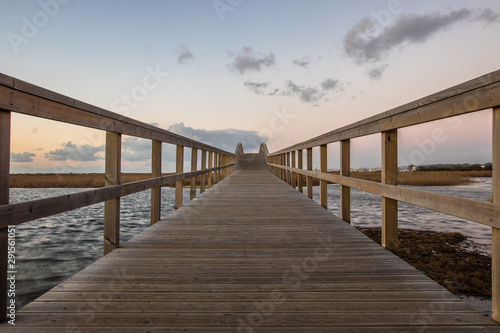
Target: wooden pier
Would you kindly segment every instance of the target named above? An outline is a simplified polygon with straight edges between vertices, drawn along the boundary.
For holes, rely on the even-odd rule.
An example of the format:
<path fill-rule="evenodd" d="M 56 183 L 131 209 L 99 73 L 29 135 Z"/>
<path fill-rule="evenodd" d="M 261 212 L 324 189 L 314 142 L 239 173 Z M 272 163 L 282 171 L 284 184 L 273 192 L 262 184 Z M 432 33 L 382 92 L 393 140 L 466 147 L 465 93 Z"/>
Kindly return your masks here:
<path fill-rule="evenodd" d="M 28 305 L 18 312 L 15 327 L 4 323 L 0 325 L 0 331 L 35 332 L 317 332 L 498 332 L 500 328 L 494 321 L 480 314 L 421 273 L 269 172 L 263 154 L 245 154 L 240 157 L 239 167 L 234 173 L 198 197 Z"/>

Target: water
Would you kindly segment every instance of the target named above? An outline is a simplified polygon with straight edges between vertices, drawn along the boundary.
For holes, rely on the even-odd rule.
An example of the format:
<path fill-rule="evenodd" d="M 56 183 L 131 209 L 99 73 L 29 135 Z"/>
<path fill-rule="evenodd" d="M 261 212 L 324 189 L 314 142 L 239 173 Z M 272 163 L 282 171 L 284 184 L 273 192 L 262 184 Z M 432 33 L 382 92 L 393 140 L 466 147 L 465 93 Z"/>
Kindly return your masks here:
<path fill-rule="evenodd" d="M 102 256 L 103 248 L 103 220 L 104 202 L 94 205 L 29 222 L 16 226 L 16 305 L 18 309 L 81 270 Z M 124 243 L 142 231 L 150 225 L 150 191 L 144 191 L 121 198 L 120 235 L 120 244 Z M 56 189 L 10 189 L 10 203 L 16 203 L 79 192 L 89 189 Z M 174 210 L 175 196 L 175 188 L 162 188 L 162 216 L 166 216 Z M 189 189 L 184 189 L 183 198 L 184 202 L 189 201 Z"/>
<path fill-rule="evenodd" d="M 446 232 L 459 232 L 465 235 L 475 243 L 479 244 L 483 250 L 491 252 L 491 227 L 452 216 L 404 203 L 399 202 L 398 225 L 400 229 L 413 229 Z M 360 227 L 381 227 L 381 198 L 376 195 L 359 190 L 351 189 L 351 224 Z M 492 197 L 492 178 L 475 178 L 472 184 L 456 186 L 403 186 L 408 188 L 464 198 L 482 202 L 490 201 Z M 340 185 L 333 184 L 328 186 L 328 209 L 334 214 L 340 217 Z M 319 188 L 315 187 L 313 191 L 313 199 L 319 203 Z"/>
<path fill-rule="evenodd" d="M 16 226 L 16 304 L 18 309 L 87 266 L 102 256 L 103 242 L 103 203 L 102 203 L 26 223 Z M 475 242 L 489 247 L 491 236 L 491 228 L 478 224 L 399 202 L 399 228 L 441 231 L 446 232 L 458 231 L 470 237 Z M 150 222 L 150 191 L 145 191 L 121 198 L 120 244 L 122 244 L 149 226 Z M 351 194 L 352 225 L 364 227 L 380 227 L 381 215 L 381 197 L 361 191 L 352 189 Z M 491 200 L 491 178 L 478 178 L 474 184 L 470 185 L 447 187 L 410 187 L 417 189 L 483 201 Z M 11 202 L 15 203 L 78 192 L 86 189 L 11 189 Z M 175 196 L 173 188 L 162 188 L 162 217 L 173 211 Z M 328 185 L 328 208 L 334 214 L 339 216 L 339 185 Z M 312 198 L 319 202 L 319 189 L 314 187 Z M 189 190 L 184 188 L 183 201 L 189 201 Z"/>

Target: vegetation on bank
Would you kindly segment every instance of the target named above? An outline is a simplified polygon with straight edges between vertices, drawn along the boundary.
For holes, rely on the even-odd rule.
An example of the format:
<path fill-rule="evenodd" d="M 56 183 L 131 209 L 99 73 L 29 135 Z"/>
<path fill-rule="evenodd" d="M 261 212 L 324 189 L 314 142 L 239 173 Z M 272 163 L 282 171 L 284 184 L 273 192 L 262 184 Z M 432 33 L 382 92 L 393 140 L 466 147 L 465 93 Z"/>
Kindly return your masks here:
<path fill-rule="evenodd" d="M 491 297 L 491 258 L 481 253 L 472 242 L 467 241 L 465 236 L 457 232 L 449 233 L 442 233 L 429 231 L 409 230 L 399 230 L 400 248 L 393 253 L 398 256 L 423 273 L 453 293 L 459 295 Z M 378 243 L 381 244 L 381 228 L 357 228 Z"/>
<path fill-rule="evenodd" d="M 10 180 L 10 188 L 98 188 L 104 186 L 104 174 L 12 174 Z M 468 184 L 472 182 L 472 178 L 477 177 L 491 177 L 493 171 L 489 170 L 479 170 L 477 171 L 424 171 L 402 172 L 398 172 L 398 184 L 403 185 L 426 186 L 447 186 Z M 151 178 L 151 174 L 141 173 L 122 173 L 122 183 L 127 183 Z M 381 172 L 352 172 L 351 176 L 356 178 L 380 182 L 381 176 Z M 184 186 L 189 186 L 190 180 L 184 180 Z M 314 179 L 313 185 L 318 187 L 319 181 Z M 200 176 L 196 181 L 200 183 Z M 169 175 L 168 172 L 162 175 Z M 304 176 L 304 185 L 306 185 L 305 180 Z M 339 172 L 331 172 L 337 174 Z"/>

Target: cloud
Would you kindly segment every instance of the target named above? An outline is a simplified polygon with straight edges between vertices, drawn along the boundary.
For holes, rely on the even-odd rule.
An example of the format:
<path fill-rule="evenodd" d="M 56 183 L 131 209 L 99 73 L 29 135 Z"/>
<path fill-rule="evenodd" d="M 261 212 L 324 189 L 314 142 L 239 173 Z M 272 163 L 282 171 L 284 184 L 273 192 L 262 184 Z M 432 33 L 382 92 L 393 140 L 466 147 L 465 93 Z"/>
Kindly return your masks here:
<path fill-rule="evenodd" d="M 122 159 L 125 161 L 129 161 L 133 162 L 138 161 L 146 161 L 151 159 L 152 144 L 151 140 L 141 139 L 134 137 L 126 137 L 122 142 Z"/>
<path fill-rule="evenodd" d="M 194 59 L 194 57 L 192 53 L 188 50 L 186 46 L 182 45 L 180 46 L 180 50 L 178 53 L 177 62 L 180 66 L 190 60 Z"/>
<path fill-rule="evenodd" d="M 382 27 L 374 20 L 366 17 L 362 19 L 351 28 L 346 34 L 344 38 L 344 49 L 347 56 L 353 59 L 356 63 L 361 64 L 382 61 L 393 49 L 413 43 L 422 43 L 426 41 L 434 35 L 460 22 L 473 21 L 479 21 L 491 23 L 499 20 L 499 14 L 489 9 L 482 9 L 474 10 L 465 8 L 453 11 L 444 14 L 437 12 L 422 15 L 412 14 L 401 15 L 392 25 Z"/>
<path fill-rule="evenodd" d="M 306 57 L 301 57 L 303 58 L 293 60 L 292 63 L 296 65 L 304 68 L 308 68 L 308 67 L 311 62 L 311 56 L 304 56 Z"/>
<path fill-rule="evenodd" d="M 239 74 L 243 74 L 248 71 L 261 71 L 263 68 L 268 67 L 275 65 L 276 61 L 275 55 L 273 53 L 265 54 L 255 52 L 252 47 L 244 46 L 240 52 L 240 53 L 235 56 L 233 62 L 227 66 Z"/>
<path fill-rule="evenodd" d="M 326 91 L 331 90 L 341 89 L 341 85 L 339 81 L 337 80 L 329 79 L 325 79 L 321 84 L 322 88 Z"/>
<path fill-rule="evenodd" d="M 270 87 L 270 82 L 256 82 L 248 79 L 244 84 L 245 87 L 256 94 L 268 96 L 277 96 L 281 97 L 288 96 L 295 96 L 305 103 L 316 103 L 326 96 L 330 92 L 338 92 L 344 90 L 343 86 L 339 80 L 327 79 L 321 82 L 319 86 L 306 86 L 297 84 L 291 80 L 285 81 L 285 87 L 281 89 Z"/>
<path fill-rule="evenodd" d="M 23 163 L 32 162 L 34 161 L 32 157 L 34 157 L 37 155 L 33 153 L 24 152 L 22 153 L 11 153 L 11 162 L 19 163 Z"/>
<path fill-rule="evenodd" d="M 384 73 L 388 66 L 389 65 L 385 64 L 373 68 L 368 71 L 368 77 L 372 80 L 376 81 L 381 79 Z"/>
<path fill-rule="evenodd" d="M 103 160 L 104 158 L 100 152 L 105 152 L 105 147 L 104 145 L 97 147 L 91 146 L 87 144 L 79 146 L 77 146 L 70 141 L 62 144 L 63 148 L 55 150 L 45 154 L 45 157 L 53 161 L 65 161 L 69 160 L 76 161 L 92 161 Z"/>
<path fill-rule="evenodd" d="M 255 131 L 251 131 L 232 129 L 216 130 L 196 129 L 184 125 L 184 123 L 177 123 L 170 126 L 168 130 L 174 133 L 181 135 L 230 152 L 234 152 L 238 143 L 242 143 L 245 151 L 247 152 L 252 151 L 258 151 L 261 142 L 267 142 L 267 138 L 261 136 Z"/>

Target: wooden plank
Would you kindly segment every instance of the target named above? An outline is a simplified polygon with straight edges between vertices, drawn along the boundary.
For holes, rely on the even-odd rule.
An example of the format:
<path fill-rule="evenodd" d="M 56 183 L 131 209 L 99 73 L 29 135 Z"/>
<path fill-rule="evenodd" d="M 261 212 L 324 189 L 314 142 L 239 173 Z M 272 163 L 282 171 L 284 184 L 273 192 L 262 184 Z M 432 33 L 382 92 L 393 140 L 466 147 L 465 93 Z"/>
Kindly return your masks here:
<path fill-rule="evenodd" d="M 293 169 L 296 168 L 296 151 L 292 151 L 291 154 L 291 166 Z M 296 182 L 296 174 L 293 172 L 291 172 L 291 185 L 294 189 L 295 188 L 297 187 Z"/>
<path fill-rule="evenodd" d="M 207 151 L 203 150 L 202 152 L 201 159 L 201 170 L 206 170 L 207 168 Z M 201 176 L 200 193 L 204 193 L 206 188 L 206 178 L 207 178 L 206 174 L 204 174 Z"/>
<path fill-rule="evenodd" d="M 162 165 L 161 161 L 162 159 L 162 142 L 158 141 L 152 141 L 152 159 L 151 163 L 152 173 L 152 178 L 161 177 L 161 173 Z M 152 225 L 159 221 L 161 217 L 161 187 L 156 187 L 151 189 L 151 215 L 150 224 Z"/>
<path fill-rule="evenodd" d="M 320 202 L 321 206 L 327 209 L 328 194 L 327 191 L 327 182 L 324 180 L 320 180 Z M 327 145 L 321 145 L 320 148 L 320 172 L 323 173 L 327 173 Z"/>
<path fill-rule="evenodd" d="M 381 183 L 386 184 L 397 185 L 398 163 L 398 159 L 397 155 L 398 151 L 398 141 L 397 130 L 382 132 L 382 166 Z M 382 196 L 382 246 L 392 251 L 396 250 L 399 245 L 398 230 L 398 203 L 396 200 Z"/>
<path fill-rule="evenodd" d="M 10 165 L 11 145 L 11 113 L 8 111 L 0 110 L 0 205 L 4 205 L 9 204 Z M 8 288 L 7 274 L 8 268 L 8 230 L 7 226 L 0 227 L 0 322 L 6 319 L 7 311 L 7 304 L 8 300 L 7 296 Z"/>
<path fill-rule="evenodd" d="M 498 70 L 420 99 L 395 108 L 321 135 L 270 154 L 272 156 L 295 150 L 316 147 L 321 145 L 354 138 L 414 125 L 500 106 L 500 70 Z"/>
<path fill-rule="evenodd" d="M 493 227 L 492 230 L 492 317 L 495 321 L 500 322 L 500 227 Z M 493 172 L 492 175 L 492 200 L 493 204 L 500 205 L 500 108 L 496 108 L 492 110 L 493 118 L 493 134 L 492 157 Z"/>
<path fill-rule="evenodd" d="M 340 216 L 343 221 L 350 223 L 351 221 L 351 211 L 350 188 L 341 184 L 340 189 Z M 340 144 L 340 175 L 346 177 L 350 177 L 350 140 L 343 140 Z"/>
<path fill-rule="evenodd" d="M 266 171 L 266 162 L 258 160 L 258 156 L 245 154 L 241 157 L 239 170 L 193 201 L 188 203 L 125 244 L 42 296 L 18 312 L 15 331 L 63 331 L 70 322 L 81 331 L 160 331 L 203 330 L 221 332 L 238 330 L 272 332 L 285 328 L 284 332 L 320 331 L 324 329 L 355 332 L 365 329 L 367 333 L 382 327 L 387 331 L 411 331 L 418 322 L 414 315 L 425 309 L 424 318 L 433 318 L 430 326 L 445 331 L 498 328 L 493 321 L 474 311 L 459 299 L 406 263 L 324 209 Z M 257 326 L 240 325 L 266 309 L 272 309 L 269 316 L 264 315 Z M 225 217 L 222 212 L 233 211 Z M 0 323 L 0 330 L 7 328 Z"/>
<path fill-rule="evenodd" d="M 307 171 L 312 171 L 313 165 L 312 153 L 313 154 L 312 148 L 307 148 L 306 152 L 307 164 Z M 307 195 L 311 200 L 313 196 L 312 197 L 313 180 L 311 176 L 307 176 L 306 182 L 307 182 Z"/>
<path fill-rule="evenodd" d="M 97 129 L 119 133 L 173 144 L 177 144 L 192 148 L 201 149 L 232 155 L 231 153 L 222 150 L 170 132 L 119 114 L 79 101 L 0 73 L 0 109 L 10 110 L 14 112 Z"/>
<path fill-rule="evenodd" d="M 182 180 L 178 180 L 175 184 L 175 209 L 178 209 L 182 207 L 183 199 L 183 184 Z M 176 145 L 176 173 L 183 173 L 184 157 L 184 147 L 180 145 Z"/>
<path fill-rule="evenodd" d="M 104 209 L 104 245 L 103 250 L 104 256 L 120 246 L 120 198 L 115 198 L 105 202 Z M 105 186 L 119 185 L 121 182 L 121 133 L 106 132 L 105 173 Z"/>
<path fill-rule="evenodd" d="M 194 177 L 190 179 L 190 200 L 192 200 L 196 197 L 197 179 L 198 178 Z M 191 159 L 191 170 L 192 172 L 197 171 L 197 157 L 198 153 L 196 149 L 192 147 L 191 152 L 192 150 Z"/>

